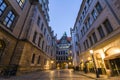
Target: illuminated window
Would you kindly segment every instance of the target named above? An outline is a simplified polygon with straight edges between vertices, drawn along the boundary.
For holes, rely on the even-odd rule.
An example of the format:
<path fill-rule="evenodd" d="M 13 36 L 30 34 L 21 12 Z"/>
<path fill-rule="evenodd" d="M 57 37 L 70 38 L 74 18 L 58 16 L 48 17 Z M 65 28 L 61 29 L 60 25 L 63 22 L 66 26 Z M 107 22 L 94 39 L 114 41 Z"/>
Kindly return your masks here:
<path fill-rule="evenodd" d="M 21 8 L 23 8 L 25 3 L 25 0 L 17 0 L 18 3 Z"/>
<path fill-rule="evenodd" d="M 3 0 L 0 0 L 0 17 L 2 15 L 7 6 Z"/>
<path fill-rule="evenodd" d="M 9 11 L 3 23 L 5 25 L 9 28 L 11 28 L 11 26 L 15 18 L 15 14 L 11 11 Z"/>

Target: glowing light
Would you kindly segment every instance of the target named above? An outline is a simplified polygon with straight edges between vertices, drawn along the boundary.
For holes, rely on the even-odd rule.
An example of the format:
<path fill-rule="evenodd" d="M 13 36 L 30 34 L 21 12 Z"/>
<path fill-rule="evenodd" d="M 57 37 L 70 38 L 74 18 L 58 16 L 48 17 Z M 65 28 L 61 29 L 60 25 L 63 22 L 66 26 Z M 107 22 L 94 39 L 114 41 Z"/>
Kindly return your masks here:
<path fill-rule="evenodd" d="M 115 48 L 114 53 L 120 53 L 120 49 L 116 49 Z"/>
<path fill-rule="evenodd" d="M 52 64 L 55 62 L 52 60 L 51 63 Z"/>
<path fill-rule="evenodd" d="M 90 54 L 93 54 L 93 50 L 89 50 Z"/>
<path fill-rule="evenodd" d="M 71 65 L 71 62 L 69 62 L 69 65 Z"/>

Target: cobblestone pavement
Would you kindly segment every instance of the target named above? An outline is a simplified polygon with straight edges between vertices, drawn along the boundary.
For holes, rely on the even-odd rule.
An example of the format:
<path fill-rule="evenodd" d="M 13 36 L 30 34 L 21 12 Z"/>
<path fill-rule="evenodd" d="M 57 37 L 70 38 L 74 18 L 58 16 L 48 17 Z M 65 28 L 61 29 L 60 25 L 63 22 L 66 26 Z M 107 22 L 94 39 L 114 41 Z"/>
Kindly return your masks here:
<path fill-rule="evenodd" d="M 8 78 L 1 78 L 0 80 L 96 80 L 79 74 L 78 73 L 74 73 L 74 71 L 69 69 L 65 69 L 67 70 L 51 70 L 45 71 L 35 72 L 23 75 L 19 76 L 12 77 Z"/>

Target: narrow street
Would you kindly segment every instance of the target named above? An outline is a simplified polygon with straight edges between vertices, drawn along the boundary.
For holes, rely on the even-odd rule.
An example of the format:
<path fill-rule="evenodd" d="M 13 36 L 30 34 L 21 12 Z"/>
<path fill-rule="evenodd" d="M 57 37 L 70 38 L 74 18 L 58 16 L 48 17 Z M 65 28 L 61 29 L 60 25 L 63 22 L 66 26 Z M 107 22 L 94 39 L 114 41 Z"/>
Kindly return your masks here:
<path fill-rule="evenodd" d="M 0 80 L 94 80 L 94 79 L 83 76 L 78 73 L 75 73 L 73 70 L 67 69 L 63 70 L 53 70 L 43 71 L 30 73 L 19 76 L 7 78 L 1 78 Z"/>

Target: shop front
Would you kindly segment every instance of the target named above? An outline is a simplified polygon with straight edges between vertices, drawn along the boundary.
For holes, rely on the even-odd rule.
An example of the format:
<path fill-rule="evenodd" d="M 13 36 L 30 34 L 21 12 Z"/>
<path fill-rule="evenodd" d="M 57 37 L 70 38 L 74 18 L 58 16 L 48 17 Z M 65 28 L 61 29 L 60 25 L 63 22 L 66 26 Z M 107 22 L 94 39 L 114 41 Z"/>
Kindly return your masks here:
<path fill-rule="evenodd" d="M 114 47 L 110 48 L 109 50 L 107 50 L 105 54 L 106 54 L 106 56 L 104 60 L 105 60 L 106 67 L 109 71 L 110 69 L 110 73 L 112 73 L 109 75 L 114 76 L 120 75 L 120 48 Z"/>

